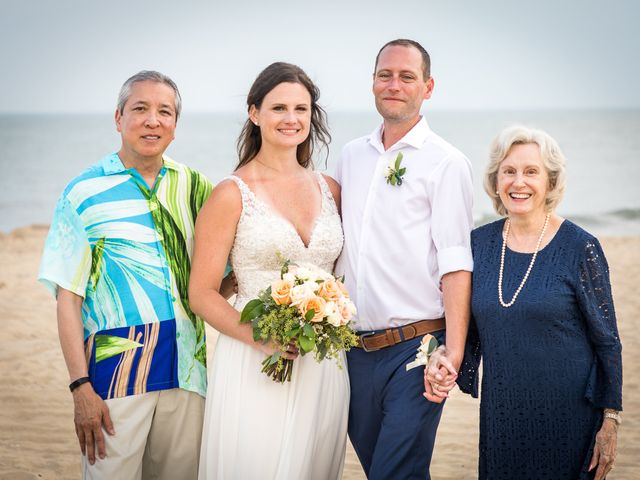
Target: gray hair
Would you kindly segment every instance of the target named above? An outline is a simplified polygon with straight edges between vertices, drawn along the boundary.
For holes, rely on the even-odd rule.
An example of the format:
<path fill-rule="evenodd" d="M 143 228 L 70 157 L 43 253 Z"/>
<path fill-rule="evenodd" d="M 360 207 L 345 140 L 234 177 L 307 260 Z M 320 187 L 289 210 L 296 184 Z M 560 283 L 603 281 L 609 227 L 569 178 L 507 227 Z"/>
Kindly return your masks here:
<path fill-rule="evenodd" d="M 514 145 L 529 144 L 536 144 L 539 148 L 543 163 L 548 175 L 549 180 L 548 191 L 545 200 L 547 211 L 553 211 L 560 202 L 564 193 L 566 182 L 565 166 L 566 160 L 558 144 L 550 135 L 543 131 L 519 125 L 515 125 L 506 128 L 499 133 L 492 143 L 489 156 L 489 163 L 485 172 L 483 185 L 486 192 L 492 200 L 494 209 L 500 215 L 505 217 L 508 213 L 496 191 L 498 171 L 501 163 L 508 155 Z"/>
<path fill-rule="evenodd" d="M 146 81 L 150 81 L 164 84 L 170 87 L 175 92 L 175 103 L 176 121 L 181 113 L 181 97 L 177 86 L 174 81 L 167 76 L 157 71 L 144 70 L 137 73 L 126 80 L 122 86 L 118 96 L 117 109 L 122 115 L 124 111 L 124 107 L 130 96 L 132 86 L 136 83 Z"/>

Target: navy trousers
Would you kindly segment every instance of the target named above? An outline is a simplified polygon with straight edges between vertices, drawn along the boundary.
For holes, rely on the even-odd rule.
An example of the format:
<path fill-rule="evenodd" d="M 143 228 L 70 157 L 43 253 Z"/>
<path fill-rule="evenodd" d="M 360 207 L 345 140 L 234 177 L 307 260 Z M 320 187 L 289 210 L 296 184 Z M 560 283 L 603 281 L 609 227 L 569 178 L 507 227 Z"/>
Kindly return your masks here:
<path fill-rule="evenodd" d="M 351 441 L 369 480 L 430 479 L 429 469 L 437 428 L 441 417 L 443 405 L 430 402 L 422 395 L 424 391 L 423 375 L 424 369 L 419 367 L 406 372 L 405 365 L 414 360 L 422 337 L 418 337 L 402 343 L 373 352 L 366 352 L 360 348 L 353 348 L 347 353 L 351 392 L 348 432 Z M 433 334 L 441 345 L 444 341 L 444 330 Z"/>

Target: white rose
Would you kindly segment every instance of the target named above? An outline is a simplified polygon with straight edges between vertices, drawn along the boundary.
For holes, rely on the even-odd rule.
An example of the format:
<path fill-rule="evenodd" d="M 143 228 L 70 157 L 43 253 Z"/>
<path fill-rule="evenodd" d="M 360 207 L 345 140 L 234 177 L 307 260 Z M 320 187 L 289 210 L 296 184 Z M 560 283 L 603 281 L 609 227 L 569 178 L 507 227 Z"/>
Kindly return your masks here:
<path fill-rule="evenodd" d="M 283 275 L 283 280 L 292 284 L 296 283 L 295 282 L 295 276 L 293 273 L 289 272 L 288 272 Z"/>
<path fill-rule="evenodd" d="M 338 307 L 335 302 L 330 301 L 326 303 L 325 308 L 325 314 L 327 317 L 327 322 L 333 326 L 338 327 L 342 324 L 343 320 L 342 316 Z"/>
<path fill-rule="evenodd" d="M 334 277 L 328 272 L 322 269 L 318 268 L 316 272 L 316 275 L 317 279 L 325 280 L 334 280 Z"/>
<path fill-rule="evenodd" d="M 291 290 L 291 297 L 293 305 L 299 305 L 305 301 L 316 296 L 315 293 L 314 288 L 316 285 L 315 283 L 307 282 L 300 285 L 294 286 Z"/>
<path fill-rule="evenodd" d="M 297 279 L 304 281 L 308 281 L 311 277 L 311 273 L 308 268 L 303 267 L 299 267 L 295 269 L 294 274 Z"/>
<path fill-rule="evenodd" d="M 297 264 L 296 269 L 294 272 L 298 277 L 304 280 L 325 280 L 329 278 L 334 278 L 328 272 L 320 268 L 313 264 L 304 262 Z M 302 271 L 302 274 L 299 273 Z"/>
<path fill-rule="evenodd" d="M 308 289 L 308 290 L 314 293 L 314 295 L 318 293 L 317 292 L 319 289 L 319 284 L 315 281 L 307 281 L 302 284 Z"/>

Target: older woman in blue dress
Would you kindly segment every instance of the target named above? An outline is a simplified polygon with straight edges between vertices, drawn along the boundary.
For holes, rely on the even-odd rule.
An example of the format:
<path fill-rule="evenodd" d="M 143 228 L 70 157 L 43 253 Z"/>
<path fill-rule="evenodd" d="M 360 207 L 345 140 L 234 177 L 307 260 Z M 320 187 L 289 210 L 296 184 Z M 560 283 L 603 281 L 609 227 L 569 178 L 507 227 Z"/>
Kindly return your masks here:
<path fill-rule="evenodd" d="M 503 130 L 493 142 L 484 184 L 497 212 L 505 218 L 474 230 L 471 237 L 474 261 L 471 322 L 465 359 L 458 375 L 449 362 L 443 348 L 435 354 L 425 372 L 425 396 L 432 401 L 441 402 L 457 381 L 462 391 L 477 396 L 479 363 L 483 365 L 480 423 L 479 478 L 484 479 L 546 478 L 561 479 L 604 478 L 613 467 L 616 453 L 618 427 L 620 423 L 622 376 L 621 351 L 606 259 L 597 239 L 576 225 L 554 213 L 565 187 L 565 159 L 555 140 L 542 131 L 516 126 Z"/>

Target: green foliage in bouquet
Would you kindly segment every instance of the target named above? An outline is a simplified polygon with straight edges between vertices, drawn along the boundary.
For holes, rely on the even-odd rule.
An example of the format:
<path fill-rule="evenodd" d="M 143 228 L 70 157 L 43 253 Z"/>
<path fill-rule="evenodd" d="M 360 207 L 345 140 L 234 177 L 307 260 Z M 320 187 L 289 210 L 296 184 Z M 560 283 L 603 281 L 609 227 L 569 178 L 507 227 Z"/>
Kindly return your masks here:
<path fill-rule="evenodd" d="M 240 323 L 251 323 L 254 341 L 273 342 L 280 349 L 262 362 L 262 371 L 271 377 L 274 381 L 282 383 L 291 380 L 294 361 L 281 356 L 291 346 L 297 348 L 301 356 L 313 352 L 318 363 L 326 358 L 335 359 L 341 368 L 339 353 L 357 345 L 357 337 L 347 321 L 337 326 L 328 322 L 326 317 L 318 319 L 313 308 L 303 314 L 299 306 L 288 302 L 277 303 L 273 298 L 271 285 L 259 294 L 258 298 L 249 301 L 241 312 Z M 306 280 L 290 275 L 292 286 L 302 285 Z M 281 281 L 289 271 L 290 262 L 285 261 L 281 270 Z M 314 280 L 320 286 L 324 279 Z"/>

